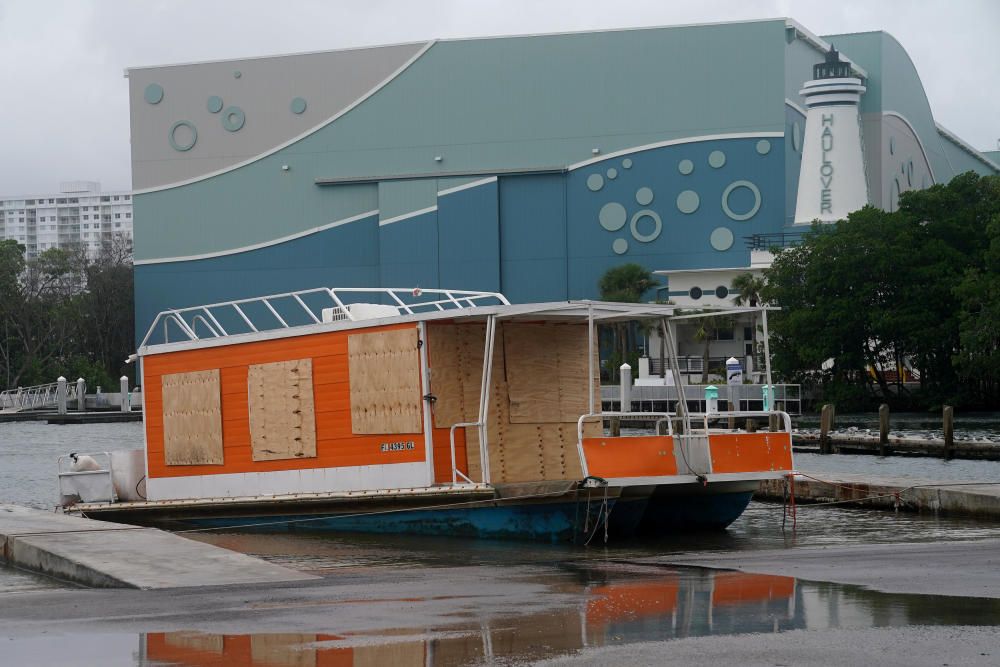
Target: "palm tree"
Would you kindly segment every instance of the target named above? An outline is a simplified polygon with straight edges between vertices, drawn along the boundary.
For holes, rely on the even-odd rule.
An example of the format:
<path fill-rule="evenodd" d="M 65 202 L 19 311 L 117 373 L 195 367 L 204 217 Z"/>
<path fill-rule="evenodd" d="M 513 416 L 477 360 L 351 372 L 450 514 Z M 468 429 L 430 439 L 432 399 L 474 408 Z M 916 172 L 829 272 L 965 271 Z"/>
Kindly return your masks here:
<path fill-rule="evenodd" d="M 733 303 L 737 306 L 746 306 L 755 307 L 763 304 L 762 292 L 767 283 L 762 276 L 747 272 L 736 276 L 732 282 L 732 290 L 739 292 L 733 299 Z M 755 372 L 758 365 L 757 323 L 758 313 L 751 313 L 751 330 L 754 368 Z"/>
<path fill-rule="evenodd" d="M 652 276 L 651 272 L 637 263 L 627 263 L 608 269 L 601 277 L 598 284 L 601 300 L 631 303 L 639 303 L 645 292 L 659 284 Z M 629 338 L 626 323 L 618 323 L 612 330 L 615 341 L 614 348 L 620 349 L 622 363 L 628 358 Z M 617 368 L 611 368 L 612 376 L 616 377 Z"/>

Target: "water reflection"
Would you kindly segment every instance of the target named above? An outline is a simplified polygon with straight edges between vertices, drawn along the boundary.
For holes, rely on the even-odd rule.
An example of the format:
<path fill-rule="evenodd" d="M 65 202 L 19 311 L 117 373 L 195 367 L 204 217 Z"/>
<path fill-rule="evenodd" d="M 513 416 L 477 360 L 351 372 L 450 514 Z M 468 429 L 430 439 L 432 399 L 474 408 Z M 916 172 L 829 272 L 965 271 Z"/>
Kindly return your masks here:
<path fill-rule="evenodd" d="M 256 667 L 278 667 L 306 665 L 460 665 L 493 658 L 531 659 L 565 654 L 582 648 L 618 643 L 666 639 L 698 635 L 778 631 L 806 626 L 796 580 L 789 577 L 689 569 L 655 576 L 633 576 L 624 581 L 599 581 L 622 573 L 581 570 L 568 581 L 554 585 L 557 591 L 584 593 L 582 604 L 557 611 L 509 618 L 483 619 L 476 625 L 444 629 L 418 628 L 374 635 L 317 634 L 229 635 L 182 632 L 145 634 L 141 653 L 149 664 L 164 663 L 196 667 L 215 665 L 252 665 Z"/>

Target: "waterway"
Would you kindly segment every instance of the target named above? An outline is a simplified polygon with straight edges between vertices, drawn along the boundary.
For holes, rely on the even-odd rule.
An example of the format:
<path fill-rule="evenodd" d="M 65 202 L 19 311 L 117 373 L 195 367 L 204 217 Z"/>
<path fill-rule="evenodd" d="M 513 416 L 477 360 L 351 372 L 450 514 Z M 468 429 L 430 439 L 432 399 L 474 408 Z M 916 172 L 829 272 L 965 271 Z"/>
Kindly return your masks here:
<path fill-rule="evenodd" d="M 0 628 L 4 664 L 196 665 L 383 664 L 412 665 L 521 664 L 541 660 L 583 660 L 589 664 L 648 664 L 666 661 L 665 655 L 689 656 L 687 664 L 709 664 L 714 651 L 728 640 L 774 646 L 785 642 L 833 656 L 825 642 L 837 642 L 837 650 L 879 651 L 881 664 L 942 664 L 997 664 L 1000 654 L 995 625 L 1000 625 L 1000 602 L 994 600 L 894 594 L 782 576 L 636 564 L 651 555 L 853 545 L 974 541 L 1000 538 L 1000 524 L 839 507 L 801 506 L 794 531 L 775 504 L 755 503 L 725 532 L 688 535 L 657 541 L 580 547 L 457 539 L 313 533 L 302 529 L 289 534 L 199 533 L 194 538 L 338 581 L 363 581 L 364 595 L 291 605 L 297 612 L 311 614 L 308 621 L 289 621 L 289 608 L 270 600 L 236 602 L 224 615 L 180 609 L 174 614 L 135 616 L 102 609 L 89 591 L 80 601 L 113 620 L 52 626 L 41 635 L 30 629 Z M 56 501 L 55 459 L 72 451 L 90 452 L 142 446 L 142 423 L 53 426 L 34 422 L 0 425 L 0 500 L 52 510 Z M 799 454 L 796 466 L 816 472 L 871 472 L 883 476 L 984 481 L 1000 479 L 1000 463 Z M 0 567 L 0 601 L 46 601 L 77 592 L 69 585 Z M 744 662 L 738 643 L 732 647 L 731 662 Z"/>

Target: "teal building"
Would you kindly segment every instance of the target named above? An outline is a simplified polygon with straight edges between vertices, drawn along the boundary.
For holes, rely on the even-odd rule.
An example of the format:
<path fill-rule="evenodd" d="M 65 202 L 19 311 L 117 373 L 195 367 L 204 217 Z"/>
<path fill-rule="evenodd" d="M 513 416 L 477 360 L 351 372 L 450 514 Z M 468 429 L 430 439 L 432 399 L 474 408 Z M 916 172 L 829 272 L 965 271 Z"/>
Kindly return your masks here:
<path fill-rule="evenodd" d="M 794 225 L 805 113 L 799 92 L 832 43 L 866 88 L 859 107 L 869 203 L 892 210 L 901 192 L 947 181 L 960 172 L 1000 173 L 997 156 L 980 153 L 936 123 L 917 72 L 901 44 L 884 32 L 817 37 L 793 20 L 775 20 L 563 34 L 433 41 L 368 48 L 129 69 L 133 168 L 136 326 L 140 337 L 160 310 L 322 286 L 440 287 L 501 291 L 513 302 L 595 298 L 599 276 L 611 266 L 632 261 L 658 271 L 749 267 L 753 240 L 783 233 Z"/>

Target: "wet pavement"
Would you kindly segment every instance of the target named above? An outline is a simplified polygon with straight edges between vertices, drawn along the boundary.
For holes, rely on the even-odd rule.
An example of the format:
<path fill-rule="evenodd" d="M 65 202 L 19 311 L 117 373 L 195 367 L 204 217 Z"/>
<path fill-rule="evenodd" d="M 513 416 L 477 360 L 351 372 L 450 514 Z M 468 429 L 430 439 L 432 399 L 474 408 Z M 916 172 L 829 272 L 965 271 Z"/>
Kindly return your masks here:
<path fill-rule="evenodd" d="M 663 664 L 698 646 L 696 664 L 751 663 L 749 647 L 768 664 L 802 664 L 782 662 L 781 656 L 825 646 L 824 665 L 838 662 L 827 643 L 842 651 L 885 648 L 916 628 L 920 637 L 935 637 L 939 652 L 957 637 L 956 648 L 977 653 L 951 664 L 995 664 L 1000 649 L 995 626 L 1000 624 L 1000 601 L 936 595 L 886 594 L 854 586 L 801 580 L 790 576 L 687 567 L 580 561 L 569 563 L 460 568 L 442 567 L 404 573 L 384 571 L 382 576 L 332 576 L 320 586 L 246 589 L 227 587 L 208 597 L 196 590 L 175 592 L 85 591 L 4 596 L 13 609 L 0 612 L 0 623 L 10 638 L 1 643 L 7 664 L 206 665 L 432 665 L 525 664 L 540 660 L 583 659 L 586 664 Z M 846 634 L 863 638 L 861 645 L 831 640 Z M 912 659 L 909 664 L 943 664 Z M 796 636 L 792 644 L 780 635 Z"/>

